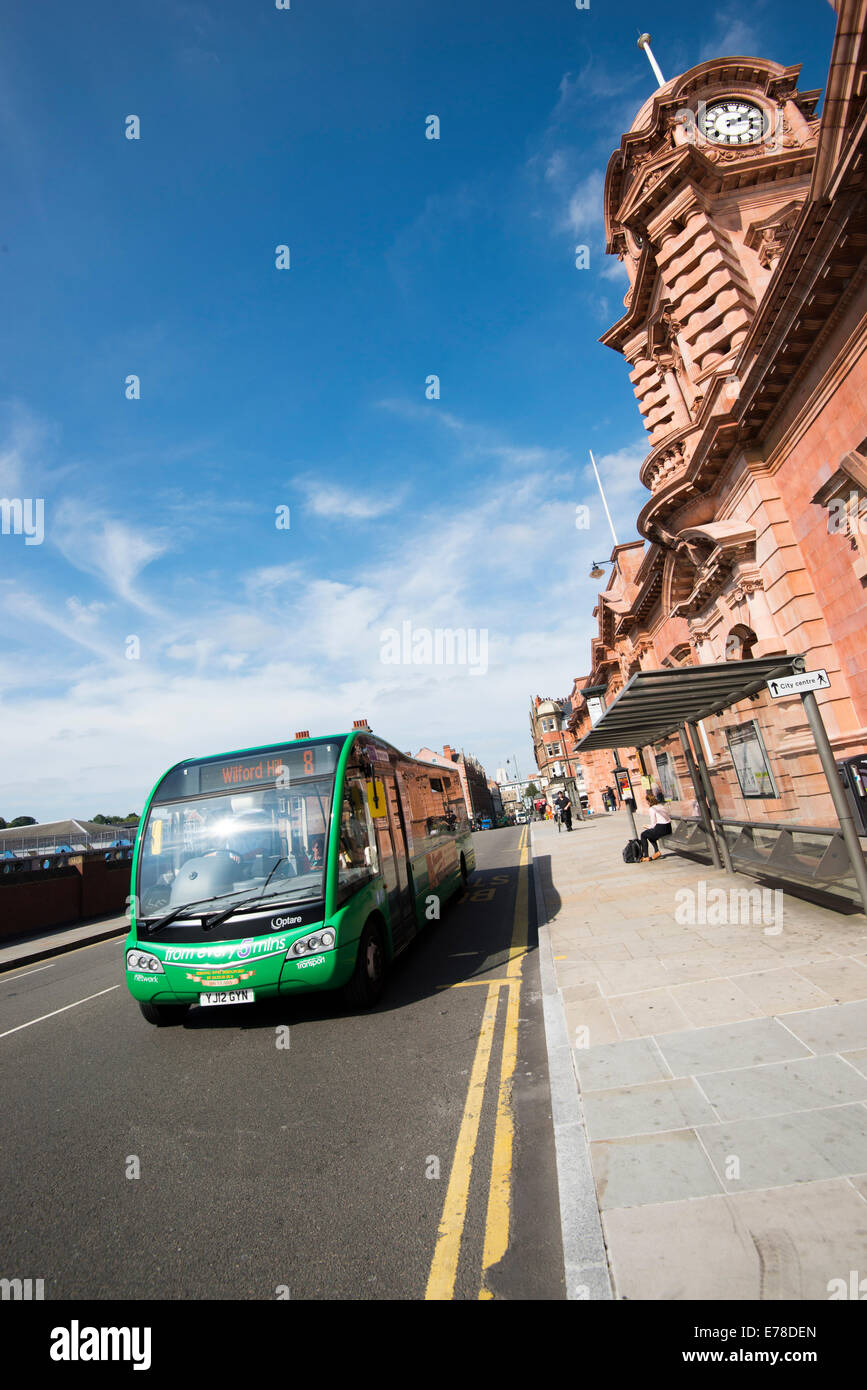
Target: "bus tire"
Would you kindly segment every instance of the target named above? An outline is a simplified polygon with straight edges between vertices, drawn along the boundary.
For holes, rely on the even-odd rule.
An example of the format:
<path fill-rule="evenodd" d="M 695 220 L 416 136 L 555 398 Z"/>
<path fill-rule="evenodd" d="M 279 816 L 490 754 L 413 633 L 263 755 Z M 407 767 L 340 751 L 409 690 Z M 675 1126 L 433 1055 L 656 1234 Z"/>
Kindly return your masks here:
<path fill-rule="evenodd" d="M 343 991 L 345 1001 L 353 1007 L 365 1009 L 373 1007 L 381 997 L 385 986 L 387 961 L 384 938 L 381 928 L 375 921 L 368 921 L 361 935 L 353 974 Z"/>
<path fill-rule="evenodd" d="M 152 1025 L 160 1027 L 171 1026 L 182 1022 L 187 1013 L 188 1005 L 163 1005 L 139 1001 L 140 1010 L 145 1020 Z"/>

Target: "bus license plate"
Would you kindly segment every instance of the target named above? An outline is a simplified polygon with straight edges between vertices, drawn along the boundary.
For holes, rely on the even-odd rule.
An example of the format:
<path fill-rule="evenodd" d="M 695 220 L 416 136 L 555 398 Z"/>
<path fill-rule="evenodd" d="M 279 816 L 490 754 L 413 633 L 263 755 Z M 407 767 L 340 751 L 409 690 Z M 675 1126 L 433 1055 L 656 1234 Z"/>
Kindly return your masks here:
<path fill-rule="evenodd" d="M 254 989 L 249 989 L 201 993 L 198 1001 L 202 1006 L 254 1003 Z"/>

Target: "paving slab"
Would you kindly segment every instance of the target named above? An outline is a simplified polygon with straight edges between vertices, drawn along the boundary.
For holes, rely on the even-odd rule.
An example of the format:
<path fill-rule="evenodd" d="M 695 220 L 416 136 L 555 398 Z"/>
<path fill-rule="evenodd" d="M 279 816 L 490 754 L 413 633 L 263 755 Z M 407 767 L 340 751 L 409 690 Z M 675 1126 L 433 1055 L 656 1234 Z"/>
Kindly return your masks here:
<path fill-rule="evenodd" d="M 714 1167 L 729 1191 L 782 1186 L 859 1173 L 867 1169 L 867 1109 L 862 1105 L 848 1105 L 825 1109 L 802 1110 L 781 1115 L 756 1116 L 736 1122 L 701 1127 L 700 1137 Z"/>
<path fill-rule="evenodd" d="M 641 1038 L 588 1048 L 575 1052 L 575 1063 L 582 1091 L 594 1091 L 668 1078 L 671 1074 L 652 1039 Z"/>
<path fill-rule="evenodd" d="M 696 1134 L 686 1129 L 659 1134 L 591 1142 L 590 1151 L 600 1209 L 677 1201 L 687 1198 L 705 1196 L 722 1190 L 722 1184 Z"/>
<path fill-rule="evenodd" d="M 867 1001 L 859 1001 L 787 1015 L 784 1025 L 815 1053 L 840 1052 L 863 1048 L 867 1043 Z"/>
<path fill-rule="evenodd" d="M 740 1195 L 712 1196 L 679 1202 L 606 1210 L 603 1223 L 617 1298 L 649 1300 L 828 1300 L 830 1280 L 847 1277 L 850 1269 L 863 1270 L 867 1236 L 867 1202 L 849 1182 L 836 1180 Z"/>
<path fill-rule="evenodd" d="M 816 1109 L 833 1104 L 861 1103 L 867 1100 L 867 1078 L 836 1054 L 795 1061 L 703 1074 L 700 1080 L 700 1088 L 722 1120 L 786 1113 L 796 1110 Z"/>
<path fill-rule="evenodd" d="M 716 1122 L 719 1117 L 693 1078 L 676 1078 L 586 1093 L 583 1101 L 590 1140 L 615 1138 L 681 1129 Z"/>
<path fill-rule="evenodd" d="M 658 1045 L 673 1075 L 699 1074 L 793 1059 L 810 1055 L 810 1049 L 777 1020 L 764 1018 L 710 1028 L 696 1029 L 657 1037 Z"/>

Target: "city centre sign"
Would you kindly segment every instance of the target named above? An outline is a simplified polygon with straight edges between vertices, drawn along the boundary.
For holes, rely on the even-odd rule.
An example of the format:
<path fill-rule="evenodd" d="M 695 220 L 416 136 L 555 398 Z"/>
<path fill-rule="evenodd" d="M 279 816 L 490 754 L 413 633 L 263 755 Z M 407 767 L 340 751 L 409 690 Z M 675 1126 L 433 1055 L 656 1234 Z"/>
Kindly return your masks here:
<path fill-rule="evenodd" d="M 830 687 L 830 681 L 825 669 L 812 672 L 803 672 L 781 678 L 769 680 L 767 684 L 770 693 L 773 698 L 780 698 L 787 696 L 817 689 Z"/>

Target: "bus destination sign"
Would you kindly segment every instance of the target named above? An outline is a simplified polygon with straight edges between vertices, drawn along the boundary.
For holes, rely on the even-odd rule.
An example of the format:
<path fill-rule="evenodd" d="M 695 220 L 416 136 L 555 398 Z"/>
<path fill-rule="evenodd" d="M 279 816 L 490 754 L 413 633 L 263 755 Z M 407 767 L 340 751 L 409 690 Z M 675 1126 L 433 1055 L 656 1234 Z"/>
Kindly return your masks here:
<path fill-rule="evenodd" d="M 199 765 L 199 793 L 204 793 L 237 788 L 241 789 L 258 785 L 275 785 L 279 788 L 287 788 L 310 777 L 331 773 L 336 765 L 338 745 L 324 744 L 294 746 L 239 758 L 223 759 Z"/>

